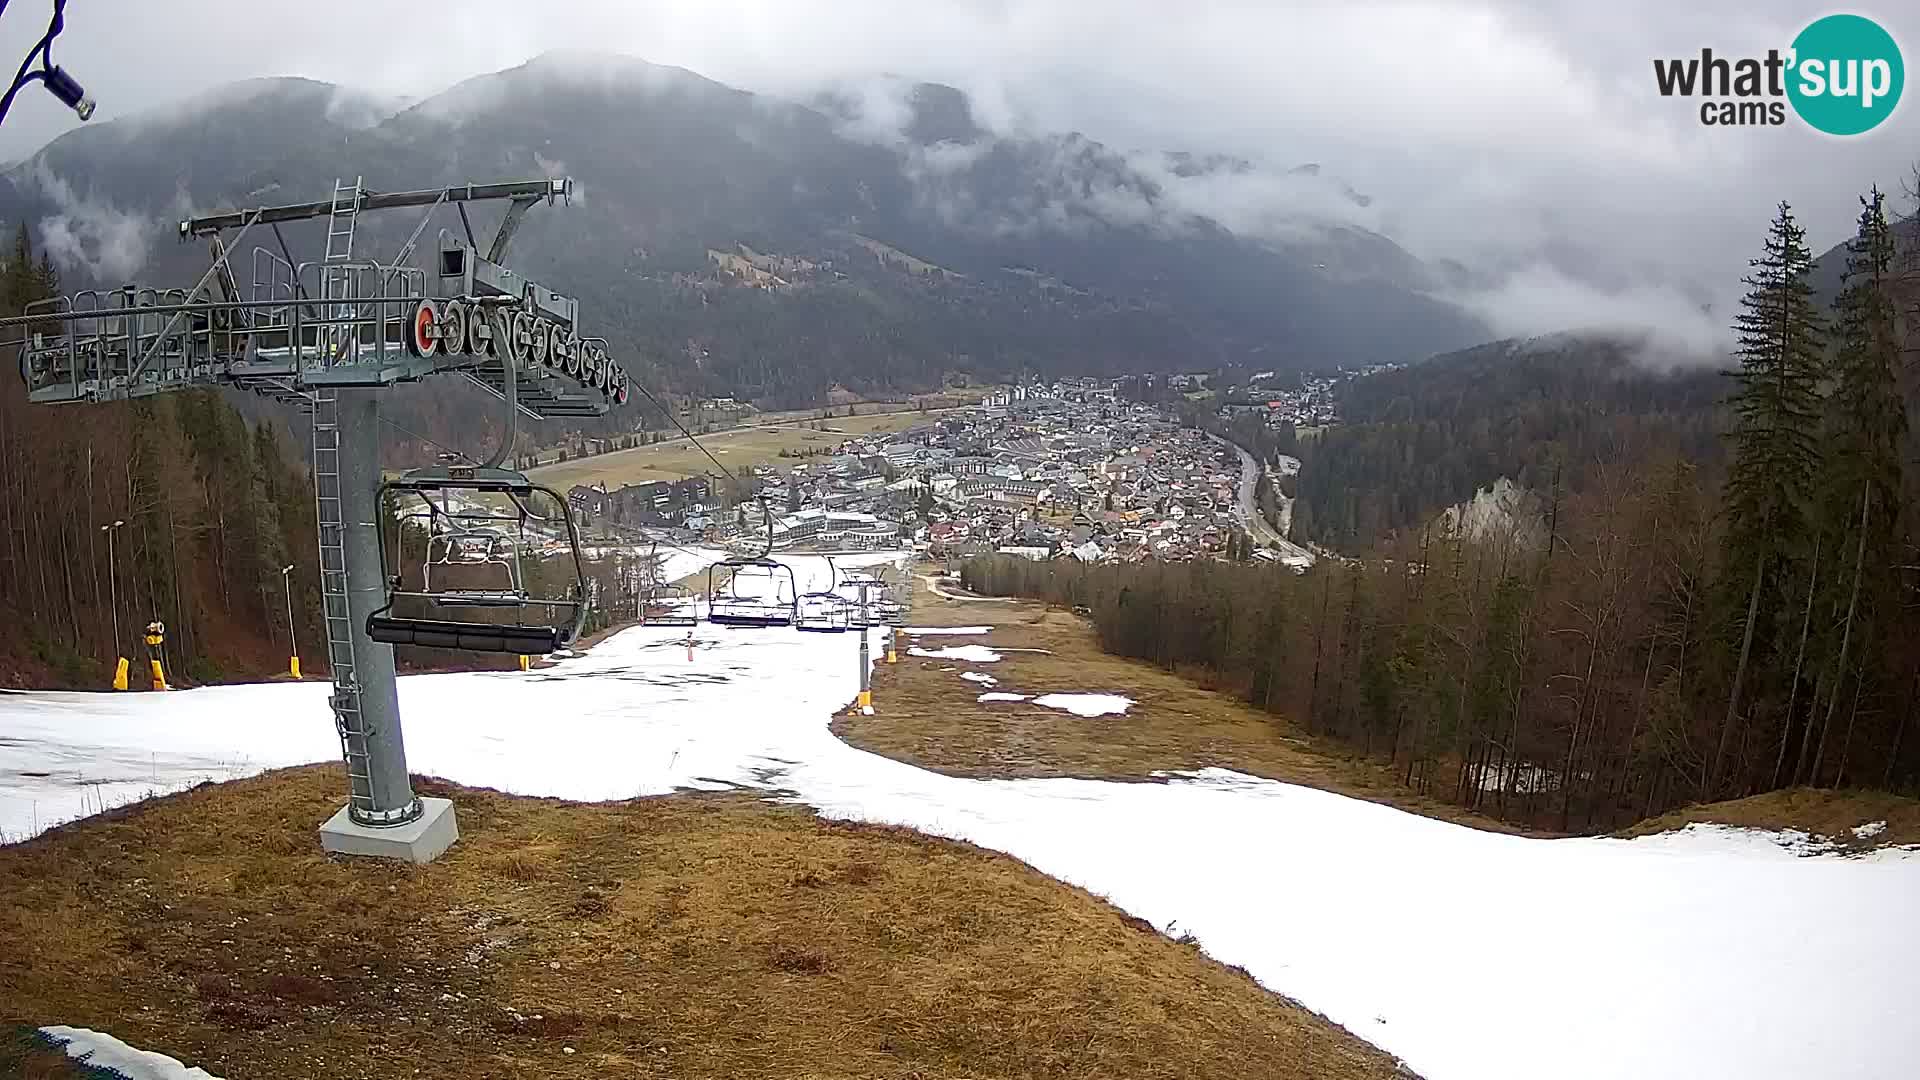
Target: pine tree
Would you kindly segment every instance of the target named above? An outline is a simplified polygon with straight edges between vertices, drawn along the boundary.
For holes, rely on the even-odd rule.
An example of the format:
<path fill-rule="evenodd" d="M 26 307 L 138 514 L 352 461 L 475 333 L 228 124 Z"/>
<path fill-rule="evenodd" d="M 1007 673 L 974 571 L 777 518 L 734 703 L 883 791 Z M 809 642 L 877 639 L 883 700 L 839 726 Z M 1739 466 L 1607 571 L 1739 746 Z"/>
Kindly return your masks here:
<path fill-rule="evenodd" d="M 1704 793 L 1709 799 L 1720 777 L 1728 739 L 1739 718 L 1750 667 L 1773 656 L 1785 626 L 1783 597 L 1800 574 L 1811 539 L 1815 481 L 1820 459 L 1819 443 L 1822 327 L 1807 279 L 1813 262 L 1803 232 L 1784 201 L 1770 228 L 1762 256 L 1751 261 L 1753 271 L 1743 280 L 1749 289 L 1734 323 L 1740 369 L 1732 374 L 1739 386 L 1732 396 L 1734 453 L 1725 490 L 1727 540 L 1721 592 L 1740 640 L 1725 716 L 1705 778 Z M 1774 700 L 1777 680 L 1755 678 L 1751 700 L 1765 706 Z"/>
<path fill-rule="evenodd" d="M 1884 210 L 1884 195 L 1876 188 L 1863 198 L 1856 237 L 1848 243 L 1844 288 L 1835 301 L 1835 348 L 1822 442 L 1828 456 L 1821 483 L 1821 522 L 1825 547 L 1836 554 L 1827 578 L 1828 610 L 1845 612 L 1820 679 L 1825 699 L 1814 698 L 1820 731 L 1812 760 L 1800 760 L 1810 782 L 1816 781 L 1842 693 L 1854 677 L 1869 698 L 1882 682 L 1881 632 L 1899 585 L 1895 572 L 1902 493 L 1901 454 L 1907 424 L 1898 379 L 1900 356 L 1899 318 L 1892 292 L 1896 243 Z M 1835 776 L 1843 772 L 1852 726 L 1849 721 Z"/>

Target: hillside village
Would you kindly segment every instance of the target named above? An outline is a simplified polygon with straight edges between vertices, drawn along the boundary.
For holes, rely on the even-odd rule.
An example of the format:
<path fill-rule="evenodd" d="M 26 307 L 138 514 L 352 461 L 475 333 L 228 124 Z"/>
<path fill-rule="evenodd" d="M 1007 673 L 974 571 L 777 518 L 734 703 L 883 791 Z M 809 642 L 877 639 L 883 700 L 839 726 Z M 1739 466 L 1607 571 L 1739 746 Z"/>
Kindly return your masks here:
<path fill-rule="evenodd" d="M 1040 559 L 1068 557 L 1090 562 L 1271 556 L 1252 547 L 1238 513 L 1241 460 L 1233 446 L 1163 417 L 1157 408 L 1122 399 L 1111 381 L 1073 380 L 998 390 L 976 406 L 943 414 L 899 432 L 847 438 L 831 455 L 753 467 L 750 479 L 770 508 L 775 549 L 852 550 L 910 545 L 935 558 L 994 552 Z M 727 508 L 718 476 L 607 487 L 576 486 L 566 494 L 584 525 L 648 530 L 673 540 L 726 544 L 764 535 L 764 527 L 750 503 Z"/>

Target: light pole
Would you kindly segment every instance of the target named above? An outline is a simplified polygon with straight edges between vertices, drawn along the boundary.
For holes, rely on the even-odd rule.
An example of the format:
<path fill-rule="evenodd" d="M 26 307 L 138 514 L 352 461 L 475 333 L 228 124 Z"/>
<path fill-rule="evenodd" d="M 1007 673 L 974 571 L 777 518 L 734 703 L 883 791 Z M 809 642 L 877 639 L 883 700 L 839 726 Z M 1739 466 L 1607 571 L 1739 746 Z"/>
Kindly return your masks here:
<path fill-rule="evenodd" d="M 291 678 L 300 679 L 300 670 L 290 591 L 290 573 L 294 566 L 290 564 L 282 568 L 283 586 L 286 596 L 286 607 L 290 656 L 289 671 Z"/>
<path fill-rule="evenodd" d="M 117 567 L 114 538 L 117 530 L 125 525 L 125 520 L 117 519 L 109 524 L 102 524 L 99 529 L 107 535 L 109 548 L 110 609 L 112 613 L 113 633 L 113 649 L 116 659 L 115 689 L 126 689 L 125 659 L 120 654 L 121 643 L 117 604 Z"/>

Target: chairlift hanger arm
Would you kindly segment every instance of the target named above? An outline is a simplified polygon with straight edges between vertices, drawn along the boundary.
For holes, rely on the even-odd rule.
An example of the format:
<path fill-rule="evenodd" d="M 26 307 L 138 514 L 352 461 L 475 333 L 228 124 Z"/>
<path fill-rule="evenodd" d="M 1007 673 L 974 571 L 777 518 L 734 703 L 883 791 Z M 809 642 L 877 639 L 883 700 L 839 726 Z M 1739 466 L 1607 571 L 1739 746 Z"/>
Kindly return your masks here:
<path fill-rule="evenodd" d="M 571 198 L 571 178 L 559 178 L 486 184 L 476 184 L 434 189 L 389 193 L 362 192 L 355 212 L 388 209 L 430 206 L 442 201 L 457 203 L 507 198 L 530 205 L 533 201 Z M 334 205 L 331 198 L 318 201 L 219 213 L 182 220 L 178 227 L 182 239 L 213 235 L 227 229 L 239 227 L 257 214 L 259 222 L 268 223 L 306 220 L 330 216 Z"/>

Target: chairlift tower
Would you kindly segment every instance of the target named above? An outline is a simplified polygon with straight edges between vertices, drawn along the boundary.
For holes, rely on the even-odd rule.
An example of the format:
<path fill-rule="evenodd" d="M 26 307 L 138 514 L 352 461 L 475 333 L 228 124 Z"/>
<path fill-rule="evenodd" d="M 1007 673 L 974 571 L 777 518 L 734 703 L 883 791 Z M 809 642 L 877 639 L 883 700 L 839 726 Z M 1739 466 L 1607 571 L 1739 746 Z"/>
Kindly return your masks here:
<path fill-rule="evenodd" d="M 197 387 L 235 387 L 289 404 L 310 415 L 322 597 L 334 716 L 348 779 L 348 804 L 320 829 L 327 850 L 430 861 L 458 837 L 450 803 L 415 796 L 408 776 L 391 644 L 369 637 L 369 624 L 392 606 L 380 542 L 378 406 L 381 390 L 449 374 L 481 386 L 505 405 L 504 440 L 479 467 L 436 470 L 441 486 L 524 492 L 526 479 L 499 467 L 511 453 L 518 419 L 599 415 L 628 399 L 628 376 L 610 357 L 604 339 L 579 336 L 577 302 L 517 274 L 503 263 L 525 213 L 535 205 L 569 202 L 571 179 L 549 179 L 382 193 L 354 178 L 320 201 L 216 213 L 179 222 L 180 239 L 209 243 L 211 264 L 190 289 L 137 285 L 88 290 L 35 303 L 0 327 L 19 349 L 19 369 L 33 403 L 60 404 L 126 400 Z M 404 208 L 421 212 L 411 234 L 387 262 L 356 252 L 361 215 Z M 327 222 L 321 258 L 296 262 L 281 224 L 318 219 Z M 441 228 L 431 274 L 411 264 L 412 255 L 436 213 L 449 205 L 457 212 L 460 233 Z M 489 246 L 482 249 L 474 234 L 468 203 L 507 202 Z M 253 248 L 245 293 L 231 257 L 249 237 L 273 241 Z"/>

